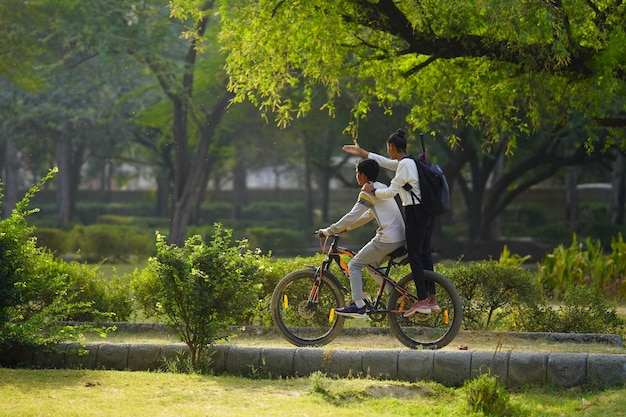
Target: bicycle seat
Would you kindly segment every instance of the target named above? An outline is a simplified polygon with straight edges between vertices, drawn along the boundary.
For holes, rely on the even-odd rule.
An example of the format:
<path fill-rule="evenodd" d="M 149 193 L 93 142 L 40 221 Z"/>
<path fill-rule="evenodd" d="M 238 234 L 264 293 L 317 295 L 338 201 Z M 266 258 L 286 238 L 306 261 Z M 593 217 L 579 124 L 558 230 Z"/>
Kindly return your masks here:
<path fill-rule="evenodd" d="M 408 263 L 409 262 L 407 249 L 404 247 L 399 247 L 389 254 L 388 255 L 389 259 L 390 257 L 390 262 L 391 262 L 398 265 L 404 265 Z"/>

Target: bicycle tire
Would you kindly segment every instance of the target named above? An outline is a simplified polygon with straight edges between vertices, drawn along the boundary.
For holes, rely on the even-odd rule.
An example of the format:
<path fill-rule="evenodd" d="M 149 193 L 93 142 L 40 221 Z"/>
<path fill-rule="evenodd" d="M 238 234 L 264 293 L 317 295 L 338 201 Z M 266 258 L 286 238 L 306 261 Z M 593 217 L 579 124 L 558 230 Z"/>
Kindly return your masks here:
<path fill-rule="evenodd" d="M 327 276 L 328 272 L 323 273 L 318 302 L 313 309 L 307 305 L 312 286 L 316 277 L 316 269 L 303 269 L 291 272 L 281 279 L 275 288 L 272 296 L 271 305 L 272 318 L 283 337 L 291 343 L 299 347 L 310 346 L 321 346 L 329 343 L 337 337 L 343 327 L 345 317 L 334 314 L 334 309 L 345 305 L 343 293 Z"/>
<path fill-rule="evenodd" d="M 406 346 L 413 349 L 439 349 L 449 344 L 457 335 L 461 327 L 463 318 L 462 307 L 462 302 L 457 290 L 449 279 L 433 271 L 424 271 L 426 280 L 431 280 L 435 285 L 436 296 L 441 310 L 427 315 L 419 314 L 409 318 L 404 317 L 403 313 L 417 300 L 404 301 L 404 305 L 401 304 L 402 300 L 401 294 L 395 291 L 390 295 L 389 305 L 392 312 L 389 313 L 389 321 L 390 329 L 396 338 Z M 406 288 L 412 294 L 417 294 L 412 275 L 408 274 L 399 281 L 398 285 Z"/>

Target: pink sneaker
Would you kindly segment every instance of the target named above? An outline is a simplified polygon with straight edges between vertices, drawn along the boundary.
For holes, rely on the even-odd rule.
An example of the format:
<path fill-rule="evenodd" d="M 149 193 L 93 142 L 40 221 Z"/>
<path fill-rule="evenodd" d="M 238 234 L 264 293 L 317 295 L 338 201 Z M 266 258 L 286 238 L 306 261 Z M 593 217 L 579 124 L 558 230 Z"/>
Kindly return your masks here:
<path fill-rule="evenodd" d="M 418 313 L 423 314 L 430 314 L 431 312 L 430 304 L 428 299 L 423 299 L 425 300 L 420 300 L 413 304 L 410 309 L 406 311 L 403 315 L 405 317 L 411 317 Z"/>
<path fill-rule="evenodd" d="M 439 312 L 442 310 L 441 309 L 438 304 L 437 299 L 435 295 L 430 295 L 428 296 L 429 306 L 432 312 Z"/>

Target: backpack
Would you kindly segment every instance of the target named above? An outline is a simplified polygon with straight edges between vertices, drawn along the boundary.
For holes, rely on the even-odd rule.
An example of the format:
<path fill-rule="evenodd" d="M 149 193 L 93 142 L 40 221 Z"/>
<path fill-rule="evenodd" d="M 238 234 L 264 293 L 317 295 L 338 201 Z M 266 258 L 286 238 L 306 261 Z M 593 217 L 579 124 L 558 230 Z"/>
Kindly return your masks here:
<path fill-rule="evenodd" d="M 440 166 L 436 164 L 430 164 L 421 159 L 410 156 L 406 156 L 415 162 L 417 167 L 420 185 L 421 197 L 420 199 L 413 193 L 411 185 L 407 183 L 403 188 L 411 193 L 412 198 L 417 200 L 428 213 L 432 216 L 438 216 L 447 212 L 450 208 L 450 192 L 447 180 Z"/>

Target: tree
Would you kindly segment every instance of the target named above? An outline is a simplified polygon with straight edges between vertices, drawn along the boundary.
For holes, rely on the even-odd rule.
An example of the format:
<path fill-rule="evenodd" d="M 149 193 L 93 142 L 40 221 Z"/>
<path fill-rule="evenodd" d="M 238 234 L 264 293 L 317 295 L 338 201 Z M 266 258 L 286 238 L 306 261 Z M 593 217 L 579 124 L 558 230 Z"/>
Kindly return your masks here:
<path fill-rule="evenodd" d="M 470 210 L 471 234 L 474 238 L 491 236 L 491 223 L 509 202 L 525 188 L 557 172 L 560 167 L 585 162 L 585 150 L 592 152 L 595 145 L 604 150 L 623 137 L 626 120 L 626 44 L 623 23 L 626 12 L 621 2 L 599 1 L 498 3 L 477 0 L 469 2 L 447 1 L 431 3 L 349 0 L 333 2 L 262 1 L 244 5 L 236 1 L 224 1 L 221 40 L 229 52 L 227 66 L 236 100 L 250 99 L 263 110 L 278 112 L 278 124 L 286 124 L 314 108 L 311 92 L 321 85 L 327 90 L 329 109 L 347 90 L 354 97 L 352 133 L 357 134 L 357 124 L 376 105 L 386 108 L 401 102 L 411 107 L 407 119 L 414 129 L 430 132 L 441 122 L 451 121 L 453 128 L 446 138 L 457 154 L 450 162 L 453 176 L 462 172 L 464 164 L 471 163 L 472 189 L 460 183 Z M 482 204 L 487 184 L 499 155 L 511 155 L 520 138 L 543 141 L 552 154 L 552 162 L 541 157 L 540 167 L 528 162 L 505 166 L 501 180 L 489 191 L 490 200 Z M 588 137 L 583 136 L 569 149 L 579 149 L 571 155 L 564 154 L 557 138 L 545 132 L 560 130 L 577 111 L 584 116 Z M 190 1 L 179 0 L 175 4 L 190 6 Z M 612 127 L 608 136 L 599 128 Z M 478 132 L 470 137 L 461 137 L 469 131 Z"/>
<path fill-rule="evenodd" d="M 353 112 L 357 119 L 368 113 L 372 104 L 384 106 L 401 102 L 411 104 L 412 110 L 408 119 L 415 127 L 427 131 L 430 124 L 442 119 L 453 120 L 458 125 L 473 125 L 485 133 L 484 141 L 498 141 L 504 132 L 509 138 L 509 151 L 517 145 L 515 138 L 548 120 L 558 119 L 564 108 L 581 110 L 586 117 L 617 126 L 625 126 L 626 39 L 623 24 L 626 12 L 620 1 L 525 2 L 517 1 L 505 3 L 476 0 L 460 4 L 455 0 L 422 3 L 392 1 L 341 0 L 333 2 L 318 0 L 304 2 L 263 0 L 252 3 L 234 0 L 224 2 L 221 42 L 228 51 L 227 66 L 236 100 L 252 99 L 263 109 L 276 111 L 280 114 L 279 123 L 288 123 L 294 116 L 305 114 L 311 107 L 311 91 L 318 85 L 325 86 L 330 103 L 346 91 L 342 85 L 350 85 L 356 98 Z M 287 93 L 296 89 L 302 92 L 300 100 L 286 99 Z M 193 7 L 194 1 L 173 0 L 174 5 Z M 525 109 L 529 120 L 519 119 L 519 109 Z"/>
<path fill-rule="evenodd" d="M 5 0 L 0 3 L 0 77 L 18 85 L 22 88 L 30 90 L 38 88 L 44 80 L 36 69 L 41 63 L 40 59 L 45 50 L 39 42 L 41 34 L 49 31 L 51 27 L 47 9 L 49 1 L 26 2 L 19 0 Z"/>
<path fill-rule="evenodd" d="M 219 20 L 212 16 L 214 1 L 206 1 L 201 4 L 195 15 L 187 19 L 184 15 L 173 13 L 192 28 L 185 39 L 180 40 L 180 25 L 172 25 L 172 21 L 166 16 L 160 2 L 142 2 L 141 13 L 137 12 L 138 21 L 134 26 L 134 35 L 127 38 L 126 50 L 133 53 L 139 61 L 147 66 L 171 106 L 167 120 L 172 154 L 172 166 L 171 221 L 168 239 L 172 243 L 180 245 L 185 242 L 187 227 L 194 217 L 214 164 L 210 154 L 211 148 L 216 145 L 216 130 L 226 113 L 233 95 L 226 90 L 227 78 L 219 69 L 223 64 L 223 57 L 216 48 L 210 45 L 219 27 Z M 196 77 L 196 71 L 199 67 L 204 77 Z M 150 36 L 141 33 L 146 30 Z"/>
<path fill-rule="evenodd" d="M 497 166 L 509 145 L 507 139 L 493 145 L 489 153 L 481 153 L 482 141 L 480 133 L 468 127 L 462 130 L 458 148 L 454 149 L 446 148 L 448 160 L 445 164 L 445 171 L 449 177 L 459 187 L 467 208 L 468 239 L 473 240 L 489 240 L 495 238 L 493 225 L 495 220 L 515 198 L 532 187 L 552 177 L 565 167 L 586 165 L 610 156 L 599 151 L 594 151 L 590 154 L 584 143 L 582 136 L 583 130 L 579 123 L 574 122 L 548 130 L 544 128 L 534 133 L 523 147 L 504 160 L 504 166 L 501 174 L 494 175 Z"/>

